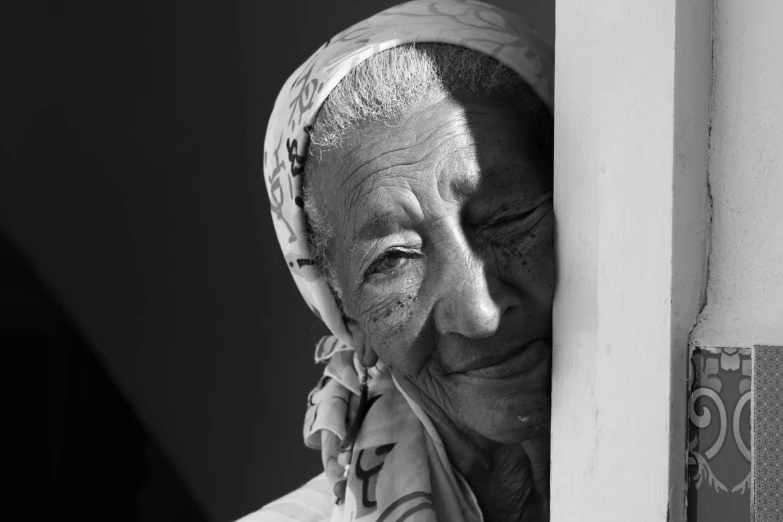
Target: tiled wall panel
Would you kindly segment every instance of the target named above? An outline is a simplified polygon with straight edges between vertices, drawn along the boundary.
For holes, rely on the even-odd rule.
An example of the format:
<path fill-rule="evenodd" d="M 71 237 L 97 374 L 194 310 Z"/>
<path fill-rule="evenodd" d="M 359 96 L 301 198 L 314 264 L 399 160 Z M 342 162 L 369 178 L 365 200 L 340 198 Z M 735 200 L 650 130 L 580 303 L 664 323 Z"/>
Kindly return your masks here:
<path fill-rule="evenodd" d="M 689 397 L 688 522 L 750 522 L 751 436 L 751 379 L 752 371 L 751 350 L 747 348 L 702 348 L 693 351 L 689 371 Z"/>
<path fill-rule="evenodd" d="M 753 357 L 753 407 L 754 411 L 753 428 L 753 508 L 754 522 L 783 522 L 783 346 L 755 346 Z"/>
<path fill-rule="evenodd" d="M 699 347 L 692 352 L 688 376 L 689 380 L 688 507 L 688 522 L 783 522 L 783 346 L 756 346 L 752 348 Z"/>

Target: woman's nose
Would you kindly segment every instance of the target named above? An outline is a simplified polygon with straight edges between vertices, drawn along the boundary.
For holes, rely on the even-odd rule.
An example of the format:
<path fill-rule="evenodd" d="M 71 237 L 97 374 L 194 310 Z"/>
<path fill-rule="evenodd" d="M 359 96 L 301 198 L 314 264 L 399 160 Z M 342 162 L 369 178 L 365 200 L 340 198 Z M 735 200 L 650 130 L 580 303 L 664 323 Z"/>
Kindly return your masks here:
<path fill-rule="evenodd" d="M 436 327 L 441 335 L 456 334 L 475 339 L 488 337 L 494 335 L 500 327 L 502 317 L 510 306 L 514 306 L 515 299 L 511 290 L 495 277 L 489 274 L 485 262 L 468 250 L 444 266 L 444 271 L 440 279 L 439 298 L 435 305 L 434 316 Z"/>

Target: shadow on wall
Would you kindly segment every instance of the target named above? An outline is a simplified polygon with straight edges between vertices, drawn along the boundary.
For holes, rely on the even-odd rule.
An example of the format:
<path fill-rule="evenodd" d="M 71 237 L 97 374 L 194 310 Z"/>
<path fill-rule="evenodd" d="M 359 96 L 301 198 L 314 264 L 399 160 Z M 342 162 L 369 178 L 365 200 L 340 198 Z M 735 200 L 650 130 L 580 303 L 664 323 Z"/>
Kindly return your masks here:
<path fill-rule="evenodd" d="M 279 87 L 293 70 L 326 39 L 345 27 L 397 2 L 340 0 L 291 2 L 119 1 L 84 0 L 80 2 L 23 3 L 10 36 L 18 51 L 4 66 L 4 87 L 12 104 L 3 109 L 0 184 L 0 226 L 30 260 L 105 363 L 108 370 L 213 521 L 233 520 L 292 489 L 320 471 L 320 457 L 302 445 L 301 427 L 306 397 L 322 370 L 312 363 L 312 347 L 326 331 L 301 301 L 274 239 L 262 177 L 262 145 L 266 122 Z M 554 28 L 554 2 L 542 0 L 527 2 L 496 2 L 535 19 L 551 42 Z"/>
<path fill-rule="evenodd" d="M 108 376 L 100 361 L 85 344 L 80 334 L 46 290 L 20 254 L 0 235 L 0 345 L 3 349 L 5 369 L 14 376 L 7 380 L 15 387 L 4 394 L 11 411 L 5 411 L 6 436 L 10 436 L 11 459 L 5 459 L 5 470 L 17 488 L 8 499 L 22 511 L 20 520 L 56 520 L 152 522 L 175 521 L 206 522 L 206 518 L 158 446 L 138 420 L 133 410 Z"/>

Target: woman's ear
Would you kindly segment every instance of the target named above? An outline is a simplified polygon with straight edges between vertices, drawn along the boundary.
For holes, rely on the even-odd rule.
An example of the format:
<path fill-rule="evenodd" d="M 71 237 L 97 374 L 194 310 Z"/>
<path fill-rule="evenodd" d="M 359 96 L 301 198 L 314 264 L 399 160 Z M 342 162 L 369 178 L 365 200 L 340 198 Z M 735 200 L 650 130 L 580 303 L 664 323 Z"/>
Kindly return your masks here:
<path fill-rule="evenodd" d="M 378 362 L 378 356 L 369 344 L 367 337 L 364 331 L 355 320 L 346 318 L 345 323 L 346 327 L 352 336 L 353 346 L 358 355 L 362 365 L 368 368 L 375 366 Z"/>

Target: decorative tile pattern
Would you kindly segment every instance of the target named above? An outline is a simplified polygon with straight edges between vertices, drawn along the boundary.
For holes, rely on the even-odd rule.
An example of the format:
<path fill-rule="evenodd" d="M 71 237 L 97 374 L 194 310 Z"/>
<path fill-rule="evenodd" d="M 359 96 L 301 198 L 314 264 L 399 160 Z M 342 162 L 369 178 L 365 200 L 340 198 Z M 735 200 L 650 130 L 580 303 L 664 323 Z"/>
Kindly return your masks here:
<path fill-rule="evenodd" d="M 688 522 L 750 522 L 751 436 L 751 375 L 752 371 L 751 350 L 747 348 L 711 348 L 701 347 L 695 349 L 691 356 L 688 375 L 689 402 L 688 513 Z"/>
<path fill-rule="evenodd" d="M 754 410 L 753 429 L 753 504 L 754 522 L 783 522 L 783 346 L 756 346 L 754 350 L 753 379 L 753 406 Z"/>

